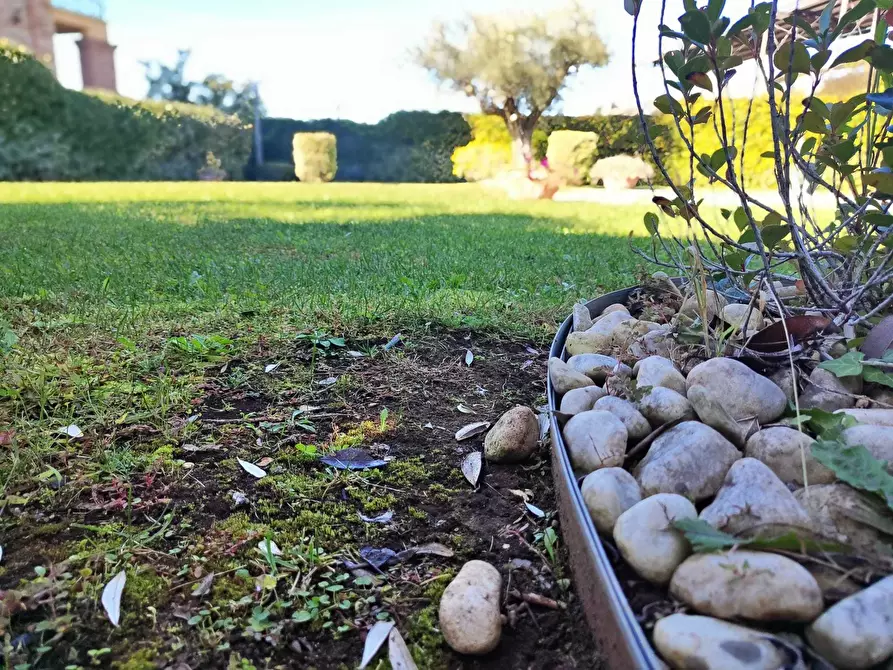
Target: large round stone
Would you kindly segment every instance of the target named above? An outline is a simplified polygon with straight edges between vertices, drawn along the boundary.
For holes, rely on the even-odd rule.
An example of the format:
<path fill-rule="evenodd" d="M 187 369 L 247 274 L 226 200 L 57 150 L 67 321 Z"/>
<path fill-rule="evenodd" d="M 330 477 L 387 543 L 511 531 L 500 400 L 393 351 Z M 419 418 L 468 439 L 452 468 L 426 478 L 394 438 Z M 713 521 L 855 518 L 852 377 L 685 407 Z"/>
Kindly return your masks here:
<path fill-rule="evenodd" d="M 686 397 L 671 389 L 663 387 L 654 387 L 636 404 L 639 410 L 652 426 L 658 427 L 671 422 L 683 419 L 691 420 L 696 418 L 692 407 Z"/>
<path fill-rule="evenodd" d="M 761 527 L 782 526 L 810 529 L 810 520 L 808 514 L 781 480 L 763 463 L 753 458 L 743 458 L 732 465 L 714 501 L 700 513 L 700 517 L 716 528 L 728 533 L 735 534 Z"/>
<path fill-rule="evenodd" d="M 535 452 L 539 434 L 539 424 L 536 416 L 529 407 L 518 406 L 506 412 L 487 433 L 484 444 L 484 455 L 488 461 L 500 463 L 517 463 L 528 459 Z"/>
<path fill-rule="evenodd" d="M 614 467 L 597 470 L 586 476 L 581 486 L 581 492 L 591 518 L 599 531 L 605 533 L 611 533 L 619 516 L 642 499 L 641 492 L 638 484 L 629 472 L 620 467 Z"/>
<path fill-rule="evenodd" d="M 765 463 L 785 484 L 804 485 L 804 462 L 806 473 L 806 480 L 809 485 L 827 484 L 836 480 L 834 473 L 815 459 L 811 453 L 811 448 L 815 440 L 806 434 L 791 428 L 778 426 L 761 430 L 750 437 L 746 444 L 745 455 Z"/>
<path fill-rule="evenodd" d="M 806 631 L 809 642 L 820 654 L 837 667 L 858 669 L 872 667 L 893 657 L 893 576 L 889 576 L 870 587 L 837 603 L 816 620 Z"/>
<path fill-rule="evenodd" d="M 675 494 L 657 494 L 642 500 L 621 514 L 614 525 L 613 535 L 616 545 L 626 561 L 641 576 L 651 582 L 659 584 L 667 583 L 678 566 L 692 552 L 689 543 L 673 524 L 677 519 L 694 518 L 698 515 L 693 504 L 687 499 Z"/>
<path fill-rule="evenodd" d="M 563 434 L 568 453 L 574 468 L 586 474 L 601 468 L 621 466 L 626 452 L 628 435 L 624 424 L 614 415 L 609 412 L 591 410 L 574 415 L 564 427 Z"/>
<path fill-rule="evenodd" d="M 444 591 L 439 607 L 439 622 L 441 631 L 448 645 L 458 653 L 474 655 L 486 654 L 498 646 L 502 629 L 500 607 L 502 579 L 497 569 L 484 561 L 474 560 L 466 563 Z"/>
<path fill-rule="evenodd" d="M 712 497 L 720 487 L 731 465 L 742 456 L 729 441 L 716 431 L 701 423 L 690 421 L 679 424 L 658 437 L 651 446 L 647 454 L 633 471 L 644 495 L 649 496 L 658 493 L 672 493 L 684 496 L 694 502 Z"/>
<path fill-rule="evenodd" d="M 683 395 L 687 392 L 686 387 L 686 379 L 671 360 L 660 356 L 650 356 L 642 360 L 638 361 L 634 367 L 634 372 L 636 376 L 637 388 L 641 389 L 647 387 L 664 387 L 669 388 Z"/>
<path fill-rule="evenodd" d="M 700 613 L 727 619 L 742 618 L 761 621 L 787 621 L 810 622 L 824 610 L 822 592 L 814 577 L 799 563 L 780 555 L 753 551 L 739 550 L 720 554 L 702 554 L 691 556 L 677 568 L 670 583 L 671 594 Z"/>
<path fill-rule="evenodd" d="M 758 374 L 739 361 L 728 358 L 713 358 L 694 367 L 687 376 L 687 389 L 701 385 L 715 401 L 719 402 L 732 419 L 736 421 L 755 419 L 761 424 L 769 423 L 781 416 L 785 409 L 787 401 L 783 391 L 769 379 Z M 700 413 L 698 407 L 694 406 L 695 411 Z"/>
<path fill-rule="evenodd" d="M 649 435 L 651 431 L 651 427 L 649 423 L 645 418 L 630 402 L 614 396 L 605 396 L 595 402 L 593 409 L 610 412 L 619 418 L 624 424 L 627 429 L 629 439 L 633 441 L 638 441 Z"/>
<path fill-rule="evenodd" d="M 773 643 L 771 637 L 762 632 L 709 617 L 677 613 L 658 620 L 654 627 L 653 639 L 656 649 L 671 667 L 679 669 L 706 670 L 780 670 L 787 667 L 787 658 L 782 646 Z"/>

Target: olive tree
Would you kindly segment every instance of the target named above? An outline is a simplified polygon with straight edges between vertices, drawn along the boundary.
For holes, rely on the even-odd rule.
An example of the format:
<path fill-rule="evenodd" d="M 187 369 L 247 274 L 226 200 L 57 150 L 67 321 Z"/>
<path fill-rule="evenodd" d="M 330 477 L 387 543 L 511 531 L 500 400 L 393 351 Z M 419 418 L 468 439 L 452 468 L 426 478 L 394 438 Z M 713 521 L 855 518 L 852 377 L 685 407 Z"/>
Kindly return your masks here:
<path fill-rule="evenodd" d="M 412 53 L 416 63 L 430 71 L 437 80 L 476 99 L 485 113 L 498 115 L 503 119 L 513 142 L 513 160 L 516 167 L 524 167 L 532 156 L 531 139 L 538 120 L 559 98 L 569 76 L 585 66 L 604 66 L 609 60 L 607 49 L 598 34 L 596 16 L 582 5 L 576 3 L 543 15 L 498 16 L 474 15 L 452 24 L 436 23 L 429 38 Z"/>

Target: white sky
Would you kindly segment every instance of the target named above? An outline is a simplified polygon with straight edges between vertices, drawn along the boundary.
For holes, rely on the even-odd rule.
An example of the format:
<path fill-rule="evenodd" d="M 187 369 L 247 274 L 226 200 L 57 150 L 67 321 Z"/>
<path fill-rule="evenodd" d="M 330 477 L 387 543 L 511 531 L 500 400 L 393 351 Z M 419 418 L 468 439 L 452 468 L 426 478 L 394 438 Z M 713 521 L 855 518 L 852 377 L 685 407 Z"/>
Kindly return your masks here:
<path fill-rule="evenodd" d="M 473 99 L 438 88 L 424 72 L 409 62 L 406 52 L 423 38 L 434 20 L 458 18 L 469 12 L 494 13 L 544 10 L 561 4 L 561 0 L 326 0 L 121 0 L 105 0 L 111 42 L 117 45 L 116 64 L 120 93 L 140 99 L 146 92 L 142 60 L 160 60 L 173 65 L 178 48 L 193 49 L 187 73 L 194 80 L 210 73 L 221 73 L 237 81 L 258 80 L 269 115 L 305 119 L 332 117 L 372 123 L 397 110 L 432 110 L 479 111 Z M 633 102 L 630 68 L 632 18 L 623 10 L 623 0 L 590 0 L 613 59 L 608 67 L 575 75 L 569 82 L 560 111 L 573 115 L 585 115 L 616 106 L 631 110 Z M 639 73 L 648 100 L 658 94 L 659 78 L 649 63 L 655 58 L 659 0 L 644 0 Z M 73 36 L 56 37 L 57 70 L 63 84 L 76 88 L 81 85 L 77 51 Z M 729 13 L 736 18 L 749 6 L 749 0 L 728 0 Z M 668 0 L 668 16 L 674 20 L 681 13 L 682 0 Z"/>

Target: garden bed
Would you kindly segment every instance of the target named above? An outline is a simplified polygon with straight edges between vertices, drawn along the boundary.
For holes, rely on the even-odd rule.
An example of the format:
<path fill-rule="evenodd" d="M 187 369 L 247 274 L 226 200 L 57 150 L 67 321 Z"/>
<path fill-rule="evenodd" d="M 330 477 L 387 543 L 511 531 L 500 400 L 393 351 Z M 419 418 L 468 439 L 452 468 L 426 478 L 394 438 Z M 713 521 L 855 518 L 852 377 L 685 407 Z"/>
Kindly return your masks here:
<path fill-rule="evenodd" d="M 767 367 L 745 355 L 735 361 L 712 363 L 707 367 L 732 366 L 730 374 L 753 375 L 753 384 L 772 384 L 756 395 L 781 401 L 770 418 L 740 419 L 727 396 L 703 393 L 703 357 L 685 355 L 676 330 L 666 323 L 666 335 L 674 350 L 662 357 L 647 349 L 664 338 L 632 334 L 644 308 L 652 319 L 671 321 L 684 302 L 682 293 L 662 300 L 654 281 L 648 286 L 617 291 L 587 303 L 561 325 L 552 346 L 548 389 L 553 467 L 564 534 L 587 619 L 611 667 L 665 668 L 652 644 L 657 644 L 672 667 L 726 667 L 742 660 L 729 650 L 747 647 L 761 667 L 780 667 L 787 662 L 805 663 L 807 667 L 869 667 L 889 656 L 883 601 L 893 567 L 889 552 L 889 528 L 883 533 L 883 504 L 861 491 L 866 485 L 844 470 L 824 469 L 825 458 L 808 443 L 803 455 L 787 454 L 787 462 L 774 450 L 758 451 L 769 435 L 791 437 L 797 420 L 811 434 L 828 439 L 817 423 L 844 420 L 826 410 L 856 413 L 842 425 L 847 443 L 873 435 L 893 436 L 873 423 L 887 420 L 888 396 L 882 384 L 863 387 L 829 396 L 823 386 L 825 369 L 798 352 L 798 366 L 819 370 L 796 380 L 800 396 L 789 403 L 779 375 L 786 362 Z M 656 544 L 671 534 L 678 557 L 665 568 L 657 554 L 644 561 L 632 547 L 630 527 L 638 534 L 648 531 L 635 514 L 660 495 L 667 523 L 654 536 Z M 697 469 L 722 471 L 694 482 L 677 477 L 689 457 L 683 452 L 698 448 L 701 434 L 716 445 L 720 459 L 727 449 L 728 463 L 717 467 L 715 457 L 704 459 Z M 826 517 L 837 513 L 837 495 L 873 504 L 878 516 L 835 526 Z M 674 386 L 688 408 L 686 415 L 655 422 L 652 394 L 659 386 L 663 395 Z M 804 586 L 784 593 L 780 590 L 758 603 L 759 573 L 783 569 Z M 727 599 L 710 567 L 735 572 L 747 596 Z M 598 412 L 612 414 L 623 424 L 623 449 L 618 455 L 604 449 L 603 436 L 615 430 L 610 417 L 595 423 Z M 857 651 L 847 647 L 839 632 L 844 614 L 858 618 Z M 618 309 L 619 336 L 584 335 L 599 330 L 598 317 Z M 681 364 L 665 383 L 638 385 L 659 365 L 674 368 L 671 358 Z M 664 473 L 654 474 L 662 453 L 674 439 L 680 445 Z M 594 457 L 580 446 L 582 419 L 588 412 Z M 796 482 L 799 459 L 814 481 L 812 488 Z M 638 410 L 649 415 L 644 430 L 633 439 L 631 419 L 645 420 Z M 893 440 L 883 444 L 869 443 L 873 455 L 893 447 Z M 749 473 L 756 473 L 758 482 L 741 493 Z M 624 499 L 627 482 L 637 490 L 634 498 Z M 655 623 L 664 628 L 661 643 L 655 641 Z M 759 375 L 739 361 L 744 360 L 772 378 Z M 728 312 L 718 305 L 713 321 Z M 747 344 L 756 347 L 760 336 L 753 334 Z M 823 346 L 819 337 L 803 349 Z M 604 475 L 597 483 L 588 481 L 595 472 Z M 728 512 L 729 500 L 744 507 Z M 618 484 L 604 485 L 609 473 Z M 572 400 L 562 402 L 565 393 L 575 393 Z M 866 609 L 873 614 L 852 614 Z"/>
<path fill-rule="evenodd" d="M 483 436 L 456 444 L 454 431 L 477 416 L 491 420 L 516 403 L 534 404 L 542 396 L 545 356 L 525 342 L 485 338 L 463 332 L 410 340 L 411 346 L 381 353 L 382 339 L 356 339 L 311 367 L 312 352 L 306 341 L 270 345 L 262 341 L 239 357 L 207 367 L 190 415 L 178 413 L 169 423 L 174 448 L 158 449 L 164 437 L 155 425 L 126 423 L 92 430 L 62 449 L 52 461 L 62 478 L 58 486 L 35 480 L 8 492 L 30 502 L 7 507 L 1 523 L 3 553 L 0 586 L 4 590 L 8 630 L 17 647 L 10 661 L 46 665 L 49 658 L 112 661 L 130 669 L 171 665 L 262 667 L 266 663 L 305 668 L 357 667 L 368 627 L 383 617 L 395 621 L 420 668 L 596 668 L 599 656 L 582 624 L 581 602 L 573 596 L 561 544 L 548 551 L 537 536 L 553 523 L 554 500 L 547 458 L 521 466 L 487 465 L 478 490 L 468 485 L 458 468 L 465 454 L 480 448 Z M 437 602 L 450 577 L 471 557 L 496 565 L 506 585 L 502 607 L 508 619 L 499 648 L 474 661 L 451 652 L 437 630 Z M 421 554 L 384 568 L 371 582 L 356 582 L 350 567 L 365 546 L 400 551 L 434 542 L 446 547 L 453 556 Z M 392 458 L 384 468 L 351 473 L 324 467 L 317 457 L 353 445 Z M 127 571 L 119 628 L 113 628 L 98 603 L 100 588 L 119 568 Z M 321 582 L 336 579 L 352 609 L 335 609 L 302 621 Z M 268 536 L 298 570 L 279 565 L 279 596 L 256 580 L 272 573 L 256 546 Z M 235 458 L 262 465 L 268 475 L 258 481 L 240 468 Z M 520 596 L 531 592 L 561 605 L 556 610 L 525 602 Z M 306 595 L 288 596 L 288 588 L 296 577 L 307 580 Z M 547 516 L 532 516 L 517 492 L 521 492 Z M 353 358 L 346 348 L 373 350 L 379 353 Z M 476 354 L 471 366 L 463 362 L 468 349 Z M 211 575 L 207 594 L 195 591 Z M 390 521 L 363 521 L 388 514 Z M 273 360 L 282 364 L 265 373 Z"/>

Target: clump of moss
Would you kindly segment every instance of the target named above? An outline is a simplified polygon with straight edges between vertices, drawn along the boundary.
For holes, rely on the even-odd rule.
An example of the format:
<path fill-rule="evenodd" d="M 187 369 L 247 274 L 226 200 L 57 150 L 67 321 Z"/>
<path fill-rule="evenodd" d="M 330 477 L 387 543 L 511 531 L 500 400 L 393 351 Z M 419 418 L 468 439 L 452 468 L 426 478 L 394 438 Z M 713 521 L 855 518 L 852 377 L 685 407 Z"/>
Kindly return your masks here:
<path fill-rule="evenodd" d="M 167 599 L 169 590 L 167 580 L 157 574 L 152 567 L 143 566 L 134 571 L 128 571 L 126 588 L 124 592 L 124 601 L 133 611 L 141 613 L 146 607 L 163 605 Z"/>
<path fill-rule="evenodd" d="M 116 670 L 156 670 L 158 666 L 155 660 L 159 654 L 153 649 L 142 649 L 132 654 L 126 661 L 113 662 L 112 667 Z"/>
<path fill-rule="evenodd" d="M 407 641 L 419 666 L 420 670 L 443 670 L 449 666 L 442 636 L 438 629 L 439 623 L 438 617 L 439 603 L 443 593 L 454 575 L 456 571 L 448 570 L 443 573 L 440 578 L 430 583 L 424 591 L 424 597 L 430 599 L 430 603 L 407 619 Z"/>

